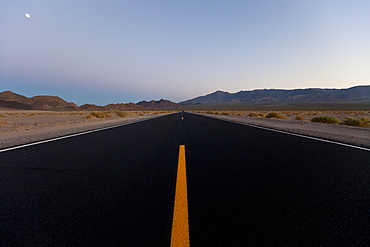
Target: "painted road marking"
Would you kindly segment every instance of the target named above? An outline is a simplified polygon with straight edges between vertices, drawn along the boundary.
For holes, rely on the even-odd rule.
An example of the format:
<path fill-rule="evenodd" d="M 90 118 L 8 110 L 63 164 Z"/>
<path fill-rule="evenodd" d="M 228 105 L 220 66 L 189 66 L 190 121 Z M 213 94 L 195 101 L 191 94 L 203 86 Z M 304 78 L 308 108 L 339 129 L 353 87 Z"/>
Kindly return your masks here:
<path fill-rule="evenodd" d="M 189 234 L 188 211 L 187 191 L 186 176 L 186 170 L 185 149 L 185 145 L 180 145 L 179 150 L 178 168 L 177 173 L 176 187 L 174 209 L 171 239 L 171 247 L 186 247 L 190 246 Z"/>

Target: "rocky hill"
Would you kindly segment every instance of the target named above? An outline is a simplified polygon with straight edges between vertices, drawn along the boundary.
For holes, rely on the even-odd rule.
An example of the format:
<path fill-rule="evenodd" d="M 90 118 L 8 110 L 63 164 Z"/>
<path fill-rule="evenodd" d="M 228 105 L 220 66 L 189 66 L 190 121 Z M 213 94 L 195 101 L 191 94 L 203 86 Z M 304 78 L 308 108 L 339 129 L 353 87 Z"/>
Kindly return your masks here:
<path fill-rule="evenodd" d="M 224 103 L 263 103 L 286 102 L 363 102 L 370 101 L 370 86 L 358 86 L 345 89 L 317 89 L 319 88 L 307 89 L 281 90 L 277 89 L 267 89 L 248 91 L 240 91 L 236 93 L 231 93 L 219 91 L 203 96 L 181 102 L 181 104 L 201 104 Z"/>
<path fill-rule="evenodd" d="M 161 99 L 158 101 L 153 100 L 149 101 L 141 101 L 137 103 L 137 105 L 142 107 L 149 108 L 176 108 L 180 106 L 176 103 L 172 102 L 168 100 Z"/>
<path fill-rule="evenodd" d="M 162 99 L 158 101 L 153 100 L 148 102 L 142 101 L 137 104 L 131 103 L 125 103 L 111 104 L 104 106 L 99 106 L 92 104 L 85 104 L 81 106 L 77 106 L 76 104 L 66 101 L 56 96 L 37 96 L 30 98 L 14 93 L 10 91 L 5 91 L 0 93 L 0 108 L 4 108 L 26 110 L 70 110 L 93 111 L 100 111 L 117 110 L 130 111 L 151 109 L 170 108 L 174 108 L 178 107 L 178 104 L 167 100 Z"/>
<path fill-rule="evenodd" d="M 0 92 L 0 101 L 1 99 L 0 105 L 1 107 L 30 110 L 28 109 L 39 110 L 75 110 L 79 108 L 76 104 L 68 102 L 56 96 L 37 96 L 30 98 L 14 93 L 10 91 Z"/>

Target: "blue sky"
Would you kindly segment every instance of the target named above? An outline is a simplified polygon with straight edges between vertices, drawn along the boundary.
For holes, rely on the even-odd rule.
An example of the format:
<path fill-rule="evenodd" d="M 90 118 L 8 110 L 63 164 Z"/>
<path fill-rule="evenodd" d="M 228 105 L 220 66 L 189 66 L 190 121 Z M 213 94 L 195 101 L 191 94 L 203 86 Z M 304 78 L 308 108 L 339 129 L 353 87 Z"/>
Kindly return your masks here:
<path fill-rule="evenodd" d="M 109 0 L 78 0 L 74 1 L 56 0 L 0 1 L 0 91 L 9 90 L 28 96 L 43 95 L 56 95 L 78 104 L 91 103 L 102 105 L 164 98 L 177 102 L 219 90 L 232 92 L 268 88 L 290 89 L 295 88 L 345 88 L 357 85 L 370 85 L 370 1 L 312 0 L 301 1 L 293 0 L 266 1 L 232 0 L 228 1 L 210 0 Z M 26 12 L 30 14 L 31 18 L 25 17 Z"/>

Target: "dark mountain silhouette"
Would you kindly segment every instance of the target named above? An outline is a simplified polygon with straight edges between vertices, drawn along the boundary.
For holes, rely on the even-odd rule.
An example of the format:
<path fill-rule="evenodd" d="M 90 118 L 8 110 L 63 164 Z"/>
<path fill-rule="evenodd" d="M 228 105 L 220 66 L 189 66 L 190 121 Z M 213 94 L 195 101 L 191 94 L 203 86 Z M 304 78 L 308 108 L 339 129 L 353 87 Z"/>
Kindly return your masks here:
<path fill-rule="evenodd" d="M 370 86 L 357 86 L 346 89 L 317 89 L 319 88 L 307 89 L 281 90 L 277 89 L 267 89 L 248 91 L 242 91 L 235 93 L 231 93 L 219 91 L 203 96 L 181 102 L 180 104 L 201 104 L 224 103 L 264 103 L 287 102 L 340 102 L 363 102 L 370 101 Z"/>
<path fill-rule="evenodd" d="M 141 101 L 136 104 L 140 106 L 142 107 L 151 108 L 176 108 L 180 106 L 176 103 L 172 102 L 168 100 L 160 99 L 162 100 L 157 101 L 153 100 L 149 101 Z"/>

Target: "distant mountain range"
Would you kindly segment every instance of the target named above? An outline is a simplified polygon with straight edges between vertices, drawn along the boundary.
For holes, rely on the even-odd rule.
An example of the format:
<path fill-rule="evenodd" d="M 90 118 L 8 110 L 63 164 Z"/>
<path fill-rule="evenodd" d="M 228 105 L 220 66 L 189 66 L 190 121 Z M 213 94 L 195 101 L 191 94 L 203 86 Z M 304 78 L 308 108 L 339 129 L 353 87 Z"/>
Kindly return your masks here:
<path fill-rule="evenodd" d="M 179 103 L 184 105 L 203 104 L 228 103 L 267 103 L 290 102 L 302 102 L 306 103 L 310 102 L 363 102 L 370 101 L 370 86 L 357 86 L 346 89 L 320 89 L 316 88 L 310 89 L 297 89 L 291 90 L 269 89 L 262 89 L 250 91 L 240 91 L 236 93 L 231 93 L 220 91 L 215 92 L 204 96 L 200 96 L 193 99 L 187 100 Z"/>
<path fill-rule="evenodd" d="M 180 106 L 173 102 L 166 100 L 160 99 L 162 100 L 156 101 L 153 100 L 149 102 L 142 101 L 137 104 L 131 103 L 127 103 L 111 104 L 104 106 L 99 106 L 91 104 L 86 104 L 81 106 L 77 106 L 76 104 L 66 101 L 56 96 L 37 96 L 30 98 L 20 95 L 10 91 L 5 91 L 0 93 L 0 108 L 4 108 L 26 110 L 70 110 L 92 111 L 119 110 L 141 110 L 158 109 L 162 109 L 175 108 Z"/>
<path fill-rule="evenodd" d="M 297 89 L 291 90 L 269 89 L 262 89 L 250 91 L 242 91 L 234 93 L 219 91 L 203 96 L 177 103 L 162 99 L 158 101 L 141 101 L 137 103 L 127 103 L 111 104 L 104 106 L 99 106 L 91 104 L 87 104 L 80 106 L 62 99 L 56 96 L 37 96 L 30 98 L 20 95 L 10 91 L 5 91 L 0 93 L 0 108 L 4 108 L 28 110 L 81 110 L 85 111 L 108 110 L 138 110 L 161 109 L 173 109 L 180 108 L 187 105 L 208 104 L 246 103 L 251 104 L 276 103 L 283 102 L 299 102 L 303 103 L 332 102 L 350 103 L 357 102 L 370 102 L 370 86 L 357 86 L 346 89 L 320 89 L 316 88 L 310 89 Z"/>

